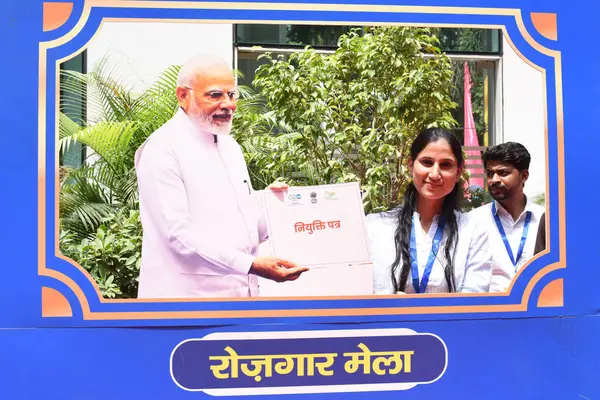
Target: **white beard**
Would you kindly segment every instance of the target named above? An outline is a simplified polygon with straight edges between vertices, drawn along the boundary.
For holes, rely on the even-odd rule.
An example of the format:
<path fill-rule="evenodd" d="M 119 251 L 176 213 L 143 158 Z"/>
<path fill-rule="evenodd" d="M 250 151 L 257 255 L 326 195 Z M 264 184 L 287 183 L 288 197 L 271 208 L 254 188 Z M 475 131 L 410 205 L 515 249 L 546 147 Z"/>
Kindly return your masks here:
<path fill-rule="evenodd" d="M 192 120 L 200 130 L 216 135 L 229 135 L 231 131 L 232 125 L 232 121 L 225 122 L 218 125 L 214 123 L 214 120 L 212 120 L 210 115 L 206 115 L 202 113 L 202 112 L 196 104 L 192 103 L 194 105 L 190 108 L 189 113 Z"/>

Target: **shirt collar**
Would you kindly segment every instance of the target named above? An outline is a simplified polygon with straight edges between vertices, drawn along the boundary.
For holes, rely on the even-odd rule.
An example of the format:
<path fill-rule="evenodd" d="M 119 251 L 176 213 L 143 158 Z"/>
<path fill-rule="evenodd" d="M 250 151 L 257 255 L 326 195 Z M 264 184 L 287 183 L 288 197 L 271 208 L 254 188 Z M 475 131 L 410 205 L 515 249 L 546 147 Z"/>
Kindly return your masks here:
<path fill-rule="evenodd" d="M 415 210 L 414 212 L 413 210 L 413 215 L 416 219 L 420 220 L 420 214 Z M 438 221 L 441 214 L 435 214 L 433 217 L 432 221 Z"/>
<path fill-rule="evenodd" d="M 523 211 L 519 216 L 515 222 L 519 221 L 525 214 L 526 212 L 531 211 L 532 211 L 533 205 L 532 201 L 525 195 L 526 204 Z M 504 208 L 498 201 L 494 200 L 495 205 L 496 209 L 496 215 L 498 215 L 502 210 L 502 213 L 509 215 L 508 210 L 507 212 Z"/>

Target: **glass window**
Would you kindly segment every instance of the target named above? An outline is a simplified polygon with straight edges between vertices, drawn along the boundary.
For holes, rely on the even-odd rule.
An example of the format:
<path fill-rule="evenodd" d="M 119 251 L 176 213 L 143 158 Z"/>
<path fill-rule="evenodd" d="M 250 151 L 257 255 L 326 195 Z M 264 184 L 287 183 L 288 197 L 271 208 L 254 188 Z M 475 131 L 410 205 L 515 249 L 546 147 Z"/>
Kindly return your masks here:
<path fill-rule="evenodd" d="M 236 24 L 235 29 L 235 46 L 249 46 L 258 45 L 274 47 L 302 47 L 306 45 L 310 45 L 316 48 L 335 48 L 340 36 L 354 28 L 360 28 L 360 26 L 328 26 L 306 25 L 277 25 L 255 24 Z M 440 47 L 442 51 L 452 53 L 501 54 L 501 30 L 495 29 L 440 28 L 437 33 L 440 40 Z"/>
<path fill-rule="evenodd" d="M 353 28 L 360 28 L 357 26 L 327 26 L 305 25 L 276 25 L 254 24 L 239 24 L 235 26 L 235 44 L 239 46 L 265 45 L 269 46 L 286 47 L 290 46 L 297 47 L 302 47 L 306 45 L 310 45 L 316 48 L 319 47 L 332 48 L 336 47 L 339 37 L 343 34 L 348 32 Z"/>
<path fill-rule="evenodd" d="M 438 37 L 440 41 L 440 47 L 442 51 L 449 53 L 470 54 L 468 53 L 485 54 L 500 54 L 502 51 L 502 34 L 500 30 L 496 29 L 482 29 L 460 28 L 439 28 Z"/>
<path fill-rule="evenodd" d="M 258 61 L 257 57 L 263 52 L 261 51 L 252 52 L 248 51 L 238 51 L 237 56 L 237 65 L 236 69 L 241 73 L 241 75 L 238 80 L 239 85 L 251 86 L 255 75 L 255 72 L 260 65 L 267 61 L 263 59 Z M 274 53 L 273 56 L 275 57 L 277 53 Z"/>
<path fill-rule="evenodd" d="M 67 93 L 61 90 L 60 93 L 60 111 L 66 115 L 75 122 L 82 125 L 86 119 L 85 100 L 83 97 L 73 93 Z M 69 151 L 61 155 L 59 162 L 61 166 L 65 166 L 78 167 L 82 165 L 86 155 L 85 148 L 80 143 L 76 143 L 70 147 Z M 86 73 L 86 51 L 83 52 L 72 58 L 64 62 L 60 66 L 60 71 L 67 70 Z M 61 75 L 61 80 L 64 78 Z"/>

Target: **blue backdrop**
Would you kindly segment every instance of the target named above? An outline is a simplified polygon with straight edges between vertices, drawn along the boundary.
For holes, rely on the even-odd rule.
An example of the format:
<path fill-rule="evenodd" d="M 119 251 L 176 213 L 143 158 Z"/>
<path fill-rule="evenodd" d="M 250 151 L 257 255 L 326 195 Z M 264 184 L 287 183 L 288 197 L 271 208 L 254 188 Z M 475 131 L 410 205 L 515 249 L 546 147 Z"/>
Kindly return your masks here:
<path fill-rule="evenodd" d="M 194 10 L 158 8 L 161 3 L 149 1 L 136 8 L 109 6 L 93 7 L 82 29 L 76 27 L 84 10 L 84 0 L 75 0 L 70 20 L 56 29 L 44 33 L 42 0 L 2 2 L 0 31 L 2 99 L 1 116 L 3 146 L 0 167 L 4 179 L 0 208 L 4 222 L 1 239 L 4 286 L 0 292 L 0 351 L 3 368 L 0 377 L 0 398 L 15 399 L 47 398 L 54 399 L 168 399 L 208 397 L 203 393 L 182 390 L 171 377 L 171 353 L 180 342 L 220 332 L 286 331 L 405 328 L 438 336 L 447 347 L 447 368 L 439 380 L 406 390 L 376 393 L 378 398 L 545 399 L 596 399 L 600 394 L 598 386 L 600 347 L 596 338 L 600 330 L 597 314 L 600 304 L 597 288 L 600 277 L 600 247 L 596 232 L 600 222 L 596 210 L 595 160 L 600 138 L 594 119 L 600 107 L 598 98 L 597 3 L 584 1 L 450 0 L 414 0 L 405 5 L 519 9 L 529 40 L 511 13 L 435 14 L 421 10 L 377 12 L 366 6 L 359 12 L 344 10 L 343 4 L 399 5 L 396 0 L 339 2 L 339 11 L 312 11 L 308 0 L 298 9 L 253 10 L 240 3 L 228 10 L 212 6 Z M 547 71 L 549 171 L 550 252 L 534 261 L 521 276 L 510 296 L 400 299 L 317 300 L 180 303 L 118 303 L 101 301 L 87 277 L 77 268 L 53 254 L 55 235 L 55 61 L 80 49 L 96 31 L 102 19 L 107 18 L 149 18 L 346 21 L 486 24 L 503 26 L 522 55 Z M 42 288 L 61 295 L 67 302 L 73 316 L 53 318 L 43 313 Z M 533 12 L 557 13 L 558 40 L 550 40 L 537 31 L 529 15 Z M 363 398 L 372 394 L 358 393 L 302 394 L 311 398 Z M 541 297 L 561 300 L 552 307 L 539 307 Z M 403 312 L 409 307 L 438 307 L 435 311 Z M 63 43 L 55 42 L 76 28 L 79 33 Z M 328 352 L 327 340 L 316 346 Z M 52 49 L 39 50 L 50 42 Z M 281 397 L 299 397 L 290 393 Z"/>

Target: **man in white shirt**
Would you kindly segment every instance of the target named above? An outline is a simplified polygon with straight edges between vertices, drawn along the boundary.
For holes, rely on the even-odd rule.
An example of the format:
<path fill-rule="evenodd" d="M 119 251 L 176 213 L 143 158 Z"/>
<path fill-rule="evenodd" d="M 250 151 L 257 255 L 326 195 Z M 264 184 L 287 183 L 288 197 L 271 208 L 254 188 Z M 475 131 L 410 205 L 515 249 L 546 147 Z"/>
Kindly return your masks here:
<path fill-rule="evenodd" d="M 229 135 L 238 97 L 238 93 L 232 71 L 225 61 L 214 56 L 200 55 L 183 65 L 178 78 L 176 93 L 180 108 L 168 122 L 152 134 L 136 152 L 135 161 L 139 190 L 141 220 L 143 228 L 142 257 L 139 283 L 138 298 L 246 297 L 258 295 L 258 276 L 282 282 L 296 279 L 308 268 L 298 267 L 292 262 L 272 257 L 257 257 L 258 245 L 267 239 L 267 231 L 262 212 L 250 183 L 247 167 L 239 144 Z M 272 186 L 273 190 L 286 189 L 284 186 Z"/>
<path fill-rule="evenodd" d="M 493 273 L 490 291 L 495 292 L 503 292 L 508 290 L 516 273 L 534 254 L 534 250 L 539 223 L 545 210 L 527 198 L 523 191 L 525 183 L 529 176 L 530 154 L 523 145 L 513 142 L 508 142 L 487 149 L 482 156 L 489 191 L 494 201 L 474 210 L 470 214 L 479 220 L 483 225 L 487 226 L 489 245 L 493 253 Z"/>

